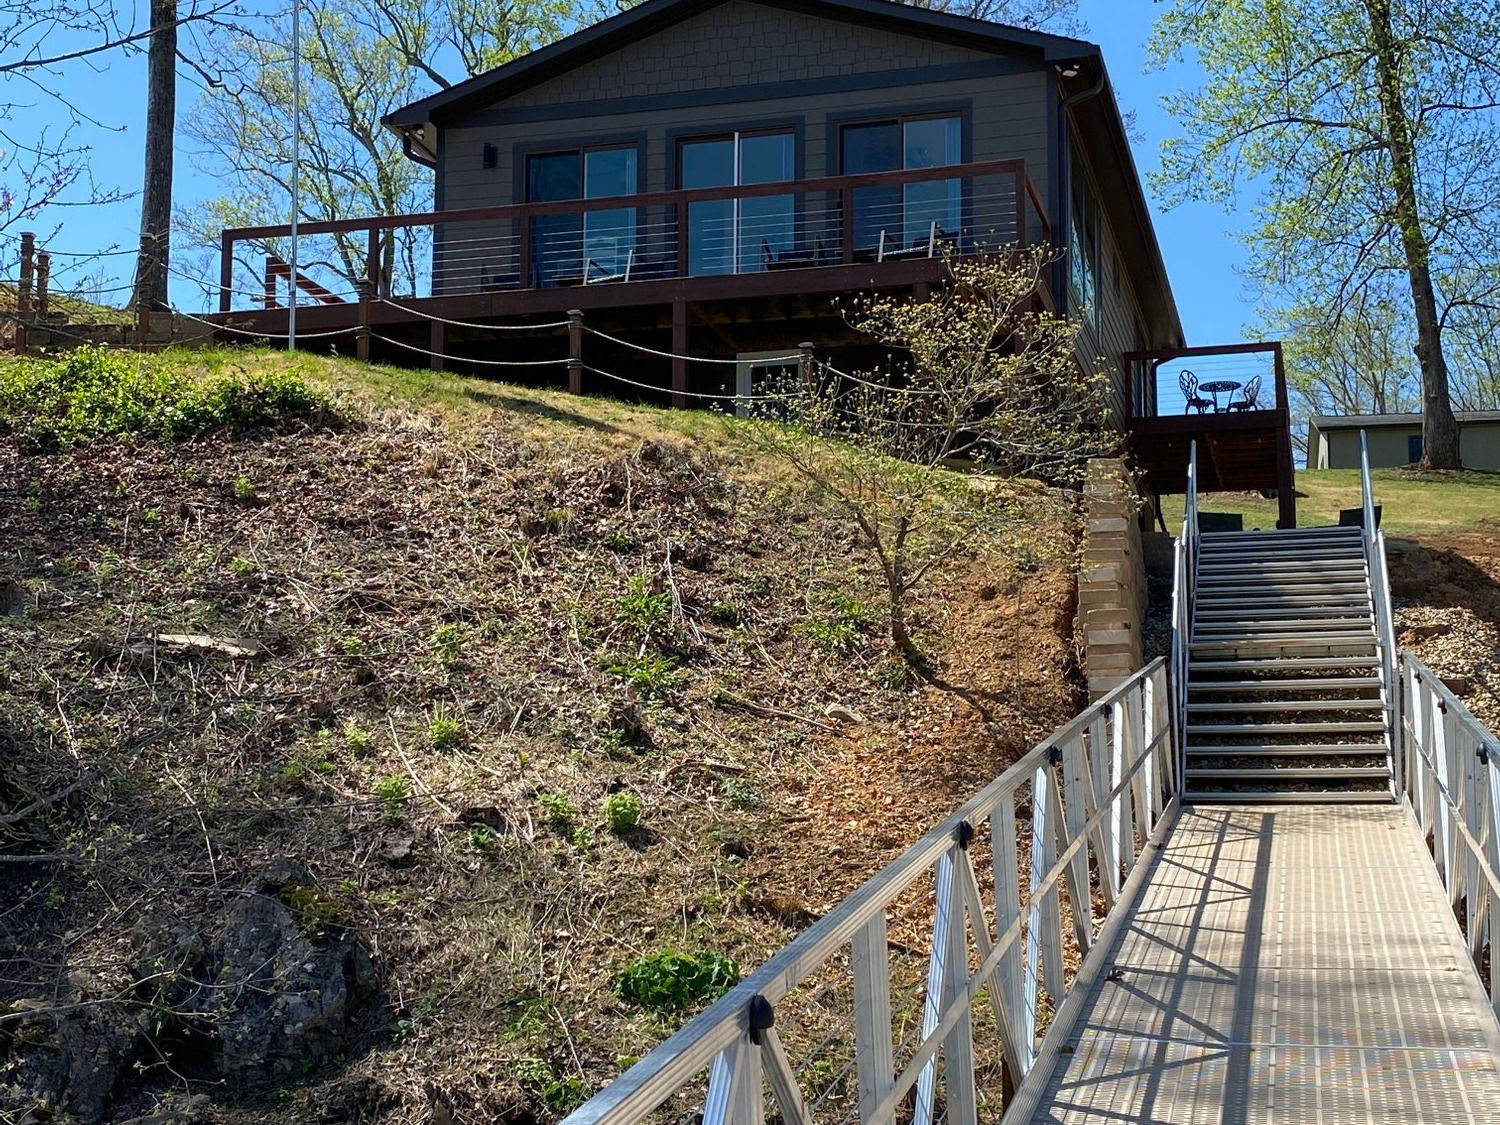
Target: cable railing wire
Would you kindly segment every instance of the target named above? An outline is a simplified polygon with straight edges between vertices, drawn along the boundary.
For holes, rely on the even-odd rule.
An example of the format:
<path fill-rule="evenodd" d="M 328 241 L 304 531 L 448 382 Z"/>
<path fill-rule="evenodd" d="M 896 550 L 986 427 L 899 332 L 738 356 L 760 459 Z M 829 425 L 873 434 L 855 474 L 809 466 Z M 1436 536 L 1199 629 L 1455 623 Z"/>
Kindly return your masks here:
<path fill-rule="evenodd" d="M 497 360 L 451 355 L 434 351 L 387 337 L 370 331 L 369 338 L 412 352 L 453 362 L 478 364 L 487 366 L 510 367 L 543 367 L 567 364 L 571 362 L 568 357 L 540 360 Z"/>
<path fill-rule="evenodd" d="M 758 365 L 767 365 L 800 361 L 802 353 L 794 353 L 783 356 L 768 357 L 751 360 L 687 356 L 652 348 L 613 336 L 584 324 L 585 332 L 618 345 L 640 352 L 663 358 L 689 362 L 731 365 L 736 366 L 747 363 Z"/>
<path fill-rule="evenodd" d="M 512 325 L 488 324 L 456 320 L 441 317 L 402 305 L 388 298 L 379 298 L 380 302 L 398 310 L 423 319 L 451 326 L 499 331 L 517 331 L 551 329 L 567 327 L 572 323 L 568 320 L 531 324 Z"/>

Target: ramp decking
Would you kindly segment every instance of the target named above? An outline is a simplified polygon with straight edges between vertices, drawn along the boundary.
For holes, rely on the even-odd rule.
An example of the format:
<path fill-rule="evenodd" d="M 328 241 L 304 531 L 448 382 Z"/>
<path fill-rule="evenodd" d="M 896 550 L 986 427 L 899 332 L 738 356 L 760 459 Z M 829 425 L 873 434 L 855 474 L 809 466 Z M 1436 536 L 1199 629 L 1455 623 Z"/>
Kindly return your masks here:
<path fill-rule="evenodd" d="M 1500 1032 L 1430 858 L 1406 812 L 1392 806 L 1188 806 L 1167 838 L 1113 952 L 1111 972 L 1101 975 L 1056 1066 L 1034 1121 L 1071 1124 L 1148 1123 L 1155 1125 L 1449 1123 L 1500 1123 Z"/>

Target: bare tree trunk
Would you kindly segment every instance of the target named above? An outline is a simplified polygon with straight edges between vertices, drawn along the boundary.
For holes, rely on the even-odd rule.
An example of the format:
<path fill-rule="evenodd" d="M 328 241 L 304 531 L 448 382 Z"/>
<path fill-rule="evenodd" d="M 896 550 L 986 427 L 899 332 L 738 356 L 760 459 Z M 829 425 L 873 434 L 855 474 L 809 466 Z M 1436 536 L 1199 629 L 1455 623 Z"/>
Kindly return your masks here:
<path fill-rule="evenodd" d="M 143 252 L 137 268 L 135 304 L 154 307 L 167 305 L 172 197 L 177 37 L 177 0 L 151 0 L 151 35 L 148 56 L 148 87 L 145 144 L 145 163 L 140 230 L 143 237 Z"/>
<path fill-rule="evenodd" d="M 1430 246 L 1421 225 L 1417 196 L 1414 149 L 1411 127 L 1402 98 L 1399 56 L 1393 34 L 1389 0 L 1364 0 L 1371 26 L 1379 97 L 1392 163 L 1392 184 L 1396 199 L 1396 217 L 1406 258 L 1417 325 L 1418 342 L 1415 349 L 1421 371 L 1423 410 L 1423 467 L 1441 469 L 1461 468 L 1458 426 L 1451 407 L 1448 374 L 1442 343 L 1440 322 L 1430 266 Z"/>

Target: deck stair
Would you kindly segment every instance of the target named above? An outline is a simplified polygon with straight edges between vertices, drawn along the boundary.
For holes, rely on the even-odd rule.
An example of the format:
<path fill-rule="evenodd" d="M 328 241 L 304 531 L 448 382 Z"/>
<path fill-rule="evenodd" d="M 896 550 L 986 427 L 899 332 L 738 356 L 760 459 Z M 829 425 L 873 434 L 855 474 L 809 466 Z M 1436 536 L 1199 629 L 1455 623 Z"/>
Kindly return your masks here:
<path fill-rule="evenodd" d="M 1391 757 L 1387 724 L 1387 701 L 1364 536 L 1359 527 L 1329 527 L 1265 532 L 1201 533 L 1198 546 L 1188 663 L 1184 778 L 1186 800 L 1201 802 L 1301 802 L 1342 803 L 1392 800 Z"/>

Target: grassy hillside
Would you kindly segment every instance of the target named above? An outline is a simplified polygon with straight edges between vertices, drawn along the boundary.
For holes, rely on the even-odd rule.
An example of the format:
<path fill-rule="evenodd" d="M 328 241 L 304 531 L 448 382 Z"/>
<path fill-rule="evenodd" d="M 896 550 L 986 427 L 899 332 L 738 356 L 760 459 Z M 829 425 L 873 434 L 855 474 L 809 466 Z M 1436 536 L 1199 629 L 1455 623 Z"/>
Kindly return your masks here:
<path fill-rule="evenodd" d="M 170 1097 L 205 1094 L 204 1121 L 545 1121 L 558 1118 L 700 1007 L 736 971 L 756 964 L 1074 709 L 1072 614 L 1075 526 L 1069 503 L 1026 481 L 972 493 L 989 530 L 935 573 L 914 610 L 919 643 L 942 676 L 976 694 L 990 719 L 891 660 L 880 629 L 880 585 L 846 518 L 817 502 L 730 419 L 283 353 L 227 351 L 147 357 L 134 393 L 155 395 L 149 407 L 84 409 L 1 366 L 0 449 L 0 831 L 11 860 L 0 871 L 10 909 L 1 917 L 0 1112 L 23 1113 L 75 1042 L 114 1012 L 117 1047 L 88 1056 L 97 1120 L 124 1120 Z M 262 996 L 231 972 L 217 929 L 268 894 L 299 948 L 343 952 L 341 1038 L 300 1056 L 228 1072 L 229 1031 Z M 108 435 L 121 415 L 170 440 Z M 35 426 L 41 408 L 70 424 Z"/>
<path fill-rule="evenodd" d="M 1476 471 L 1444 473 L 1420 473 L 1404 468 L 1374 470 L 1373 474 L 1376 499 L 1383 507 L 1382 526 L 1393 535 L 1419 535 L 1470 526 L 1500 511 L 1500 473 Z M 1298 524 L 1308 526 L 1336 523 L 1340 509 L 1359 508 L 1362 502 L 1359 470 L 1315 470 L 1296 473 Z M 1274 528 L 1277 517 L 1277 502 L 1245 493 L 1209 494 L 1200 498 L 1201 510 L 1243 514 L 1246 528 Z M 1182 522 L 1183 496 L 1164 497 L 1162 505 L 1168 527 L 1175 532 Z"/>

